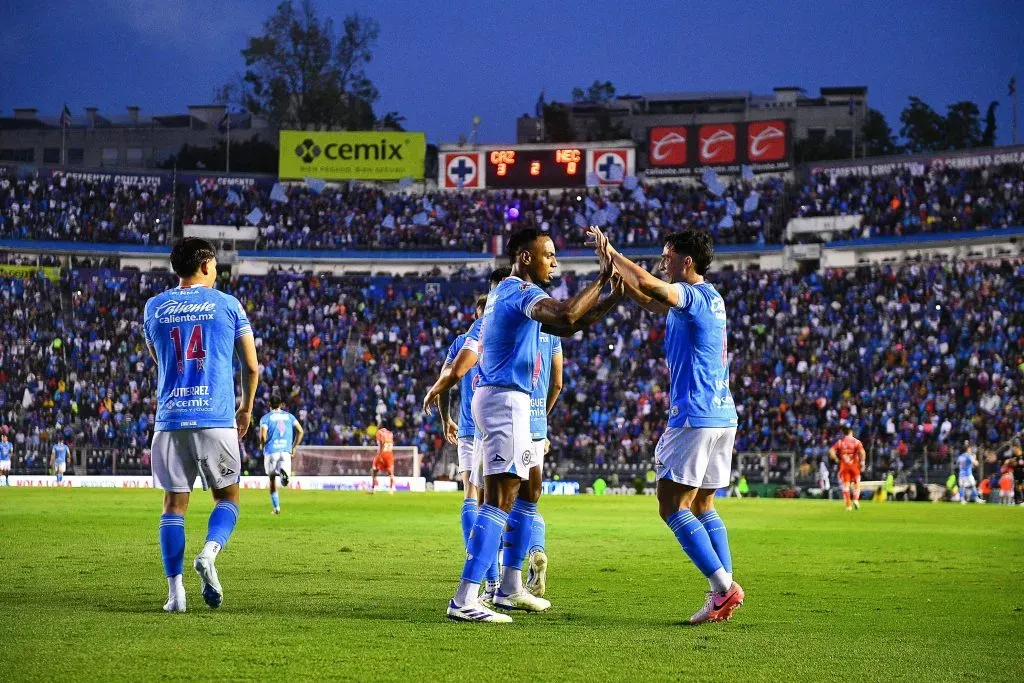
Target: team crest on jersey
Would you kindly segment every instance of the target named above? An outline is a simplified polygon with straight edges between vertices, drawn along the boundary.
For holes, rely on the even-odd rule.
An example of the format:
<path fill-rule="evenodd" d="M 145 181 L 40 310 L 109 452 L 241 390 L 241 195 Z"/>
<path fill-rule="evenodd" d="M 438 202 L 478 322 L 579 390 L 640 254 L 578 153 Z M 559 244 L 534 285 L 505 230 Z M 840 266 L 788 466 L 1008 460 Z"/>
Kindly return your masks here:
<path fill-rule="evenodd" d="M 670 413 L 672 417 L 675 417 L 679 415 L 679 410 L 678 406 L 672 406 Z"/>
<path fill-rule="evenodd" d="M 520 285 L 520 289 L 521 291 L 525 291 L 530 287 L 530 283 L 525 282 Z"/>
<path fill-rule="evenodd" d="M 522 461 L 524 465 L 529 465 L 532 459 L 532 454 L 530 450 L 524 452 L 522 457 Z"/>

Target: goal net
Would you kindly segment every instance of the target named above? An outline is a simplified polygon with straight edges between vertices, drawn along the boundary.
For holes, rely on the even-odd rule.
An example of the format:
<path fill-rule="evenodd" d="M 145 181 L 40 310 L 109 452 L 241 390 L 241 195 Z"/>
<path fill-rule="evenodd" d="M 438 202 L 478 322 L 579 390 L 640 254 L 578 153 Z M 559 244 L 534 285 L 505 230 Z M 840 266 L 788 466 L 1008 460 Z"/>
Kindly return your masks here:
<path fill-rule="evenodd" d="M 378 448 L 370 446 L 299 446 L 293 459 L 292 468 L 294 474 L 305 476 L 358 476 L 367 475 L 370 471 Z M 420 477 L 421 457 L 417 447 L 394 446 L 395 475 L 401 477 Z"/>
<path fill-rule="evenodd" d="M 749 482 L 795 486 L 796 482 L 796 455 L 792 452 L 738 452 L 736 456 L 737 468 L 739 472 L 745 476 Z"/>

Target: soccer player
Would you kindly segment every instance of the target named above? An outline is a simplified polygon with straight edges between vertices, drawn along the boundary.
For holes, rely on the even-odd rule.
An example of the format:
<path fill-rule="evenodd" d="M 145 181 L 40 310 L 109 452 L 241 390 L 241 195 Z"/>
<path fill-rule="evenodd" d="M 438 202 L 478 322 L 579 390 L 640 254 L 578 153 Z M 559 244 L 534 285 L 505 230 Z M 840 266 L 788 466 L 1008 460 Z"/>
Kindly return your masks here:
<path fill-rule="evenodd" d="M 958 484 L 960 491 L 960 502 L 965 505 L 967 504 L 969 495 L 976 503 L 978 500 L 976 480 L 974 474 L 974 468 L 978 466 L 978 461 L 969 442 L 965 440 L 964 445 L 964 451 L 958 456 L 956 461 L 958 469 Z"/>
<path fill-rule="evenodd" d="M 817 473 L 819 487 L 822 491 L 823 497 L 827 499 L 830 497 L 830 474 L 828 465 L 826 460 L 823 457 L 819 463 L 818 474 Z"/>
<path fill-rule="evenodd" d="M 10 442 L 6 433 L 0 436 L 0 472 L 4 477 L 5 481 L 5 485 L 9 486 L 9 477 L 11 465 L 13 446 Z"/>
<path fill-rule="evenodd" d="M 622 276 L 627 295 L 651 313 L 667 315 L 665 349 L 670 375 L 670 407 L 668 425 L 656 446 L 657 494 L 660 515 L 675 535 L 682 548 L 711 585 L 703 607 L 690 617 L 690 623 L 728 620 L 745 598 L 743 588 L 733 580 L 733 569 L 726 528 L 714 506 L 715 491 L 729 485 L 733 446 L 738 421 L 729 381 L 725 299 L 704 279 L 713 257 L 712 237 L 704 231 L 688 229 L 667 236 L 659 265 L 668 282 L 654 276 L 616 251 L 597 228 L 590 228 L 590 243 L 607 250 L 615 270 Z"/>
<path fill-rule="evenodd" d="M 373 494 L 376 488 L 378 472 L 386 472 L 389 476 L 389 494 L 395 494 L 394 463 L 394 437 L 392 432 L 382 426 L 377 432 L 376 437 L 378 450 L 372 464 L 372 480 L 370 493 Z"/>
<path fill-rule="evenodd" d="M 212 609 L 222 605 L 223 592 L 215 566 L 216 557 L 228 541 L 237 522 L 240 468 L 239 441 L 250 427 L 259 369 L 253 334 L 247 315 L 238 300 L 213 288 L 217 278 L 217 257 L 213 246 L 205 240 L 187 237 L 175 244 L 170 255 L 171 266 L 179 278 L 179 286 L 152 297 L 145 306 L 144 327 L 147 346 L 158 368 L 158 401 L 152 449 L 152 465 L 155 484 L 164 490 L 163 512 L 160 523 L 160 543 L 168 586 L 167 612 L 185 612 L 186 598 L 182 577 L 185 543 L 184 517 L 196 477 L 200 476 L 204 489 L 211 488 L 215 505 L 210 515 L 205 546 L 192 563 L 201 580 L 201 594 Z M 241 363 L 241 401 L 236 411 L 232 359 L 237 354 Z"/>
<path fill-rule="evenodd" d="M 294 415 L 282 408 L 283 401 L 279 394 L 273 393 L 270 402 L 272 410 L 261 418 L 259 440 L 264 452 L 264 469 L 269 478 L 269 486 L 272 505 L 272 514 L 280 515 L 280 504 L 276 481 L 276 477 L 280 476 L 282 486 L 287 487 L 291 470 L 291 460 L 303 438 L 304 432 L 303 428 Z"/>
<path fill-rule="evenodd" d="M 450 418 L 450 387 L 440 392 L 437 401 L 447 441 L 454 444 L 453 437 L 457 437 L 459 463 L 458 468 L 463 481 L 465 495 L 460 518 L 465 545 L 467 549 L 470 534 L 475 524 L 479 508 L 483 503 L 483 488 L 482 457 L 477 448 L 478 435 L 472 414 L 472 400 L 478 378 L 477 365 L 479 346 L 479 332 L 488 295 L 483 295 L 477 299 L 477 316 L 469 330 L 458 337 L 449 348 L 439 379 L 451 373 L 456 358 L 471 359 L 471 364 L 463 366 L 466 371 L 458 379 L 460 386 L 460 419 L 457 426 Z M 500 573 L 499 552 L 486 570 L 486 581 L 483 601 L 490 604 L 498 588 Z M 511 267 L 505 266 L 493 270 L 489 277 L 489 291 L 493 289 L 511 273 Z"/>
<path fill-rule="evenodd" d="M 831 447 L 829 451 L 830 460 L 839 462 L 839 479 L 841 484 L 846 510 L 859 510 L 861 473 L 866 463 L 866 453 L 862 443 L 853 436 L 853 427 L 845 427 L 844 436 Z"/>
<path fill-rule="evenodd" d="M 520 557 L 520 565 L 505 564 L 494 604 L 511 609 L 545 611 L 551 603 L 526 591 L 522 583 L 522 562 L 530 545 L 536 501 L 529 486 L 519 485 L 529 478 L 532 464 L 537 457 L 530 434 L 530 396 L 535 385 L 540 328 L 543 323 L 563 329 L 572 329 L 597 302 L 601 291 L 611 278 L 612 269 L 604 254 L 600 276 L 570 299 L 563 302 L 554 300 L 539 287 L 550 283 L 552 272 L 558 265 L 552 238 L 533 229 L 524 229 L 514 234 L 507 245 L 513 272 L 489 294 L 480 332 L 479 381 L 473 400 L 473 417 L 480 433 L 478 451 L 483 455 L 485 504 L 480 508 L 470 540 L 460 586 L 448 606 L 447 615 L 456 620 L 497 623 L 510 622 L 512 618 L 483 606 L 478 597 L 481 580 L 502 541 L 504 527 L 510 527 L 505 549 L 506 558 Z M 461 351 L 450 374 L 438 380 L 423 402 L 428 411 L 442 390 L 450 389 L 466 369 L 460 369 Z"/>
<path fill-rule="evenodd" d="M 539 500 L 543 479 L 543 461 L 550 449 L 550 442 L 548 438 L 548 416 L 553 409 L 562 388 L 563 380 L 563 358 L 560 338 L 542 331 L 539 336 L 539 352 L 537 359 L 540 365 L 537 381 L 530 398 L 530 425 L 533 447 L 538 456 L 530 471 L 529 485 L 532 496 Z M 548 562 L 546 551 L 546 523 L 538 511 L 534 517 L 528 554 L 529 566 L 527 588 L 534 596 L 543 597 L 545 593 Z"/>
<path fill-rule="evenodd" d="M 62 484 L 65 471 L 66 471 L 66 461 L 69 454 L 69 449 L 65 442 L 63 437 L 59 437 L 57 443 L 52 447 L 50 461 L 51 469 L 55 472 L 58 485 Z"/>

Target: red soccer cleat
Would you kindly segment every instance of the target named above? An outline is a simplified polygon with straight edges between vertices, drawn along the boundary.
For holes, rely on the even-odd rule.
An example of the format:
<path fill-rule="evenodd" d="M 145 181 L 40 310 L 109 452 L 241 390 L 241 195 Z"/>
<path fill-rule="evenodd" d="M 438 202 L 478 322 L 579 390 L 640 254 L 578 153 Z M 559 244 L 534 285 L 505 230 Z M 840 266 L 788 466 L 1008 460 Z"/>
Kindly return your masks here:
<path fill-rule="evenodd" d="M 742 587 L 734 581 L 727 592 L 721 593 L 708 591 L 706 601 L 703 607 L 689 619 L 689 624 L 697 624 L 708 622 L 729 621 L 735 609 L 742 605 L 745 597 Z"/>

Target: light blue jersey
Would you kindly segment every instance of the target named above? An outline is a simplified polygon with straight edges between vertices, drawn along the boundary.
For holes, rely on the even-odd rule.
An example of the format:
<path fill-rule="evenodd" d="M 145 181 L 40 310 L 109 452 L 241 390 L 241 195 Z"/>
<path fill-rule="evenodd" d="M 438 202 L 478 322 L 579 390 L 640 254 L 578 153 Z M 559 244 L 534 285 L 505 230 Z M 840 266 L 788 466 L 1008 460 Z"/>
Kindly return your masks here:
<path fill-rule="evenodd" d="M 10 441 L 5 442 L 0 442 L 0 461 L 10 461 L 12 457 L 13 445 Z"/>
<path fill-rule="evenodd" d="M 535 305 L 549 296 L 536 284 L 528 283 L 517 277 L 511 276 L 503 280 L 489 295 L 481 325 L 480 338 L 480 386 L 492 386 L 509 388 L 531 395 L 539 380 L 540 367 L 537 361 L 540 323 L 529 317 Z"/>
<path fill-rule="evenodd" d="M 267 440 L 263 450 L 266 455 L 281 453 L 291 453 L 294 439 L 294 430 L 297 420 L 292 414 L 282 409 L 275 409 L 262 417 L 260 421 L 260 427 L 267 427 Z"/>
<path fill-rule="evenodd" d="M 959 477 L 964 478 L 973 476 L 973 468 L 974 470 L 973 458 L 970 453 L 964 452 L 957 457 L 957 464 L 959 472 Z"/>
<path fill-rule="evenodd" d="M 68 445 L 59 443 L 52 447 L 52 454 L 54 458 L 54 465 L 66 464 L 66 460 L 69 453 Z"/>
<path fill-rule="evenodd" d="M 460 380 L 460 406 L 458 423 L 459 427 L 458 438 L 473 438 L 476 434 L 475 424 L 472 414 L 472 400 L 479 374 L 478 366 L 474 364 Z M 458 336 L 448 349 L 445 364 L 453 364 L 458 354 L 466 344 L 471 332 L 476 340 L 469 340 L 470 348 L 478 353 L 479 323 L 479 318 L 471 327 L 470 332 Z"/>
<path fill-rule="evenodd" d="M 668 314 L 665 342 L 666 356 L 670 371 L 671 403 L 668 427 L 683 427 L 687 422 L 692 427 L 724 428 L 737 426 L 737 415 L 729 384 L 725 301 L 710 283 L 694 285 L 676 283 L 679 302 Z"/>
<path fill-rule="evenodd" d="M 554 356 L 562 353 L 561 341 L 559 337 L 540 332 L 538 343 L 538 352 L 536 361 L 540 366 L 540 371 L 537 383 L 531 395 L 530 426 L 533 441 L 539 441 L 547 438 L 547 396 L 551 378 L 552 360 Z"/>
<path fill-rule="evenodd" d="M 203 428 L 231 428 L 235 426 L 235 403 L 233 367 L 236 340 L 252 332 L 246 313 L 237 299 L 230 295 L 202 286 L 177 287 L 151 298 L 146 304 L 144 322 L 146 341 L 154 349 L 158 363 L 158 401 L 155 431 Z"/>

